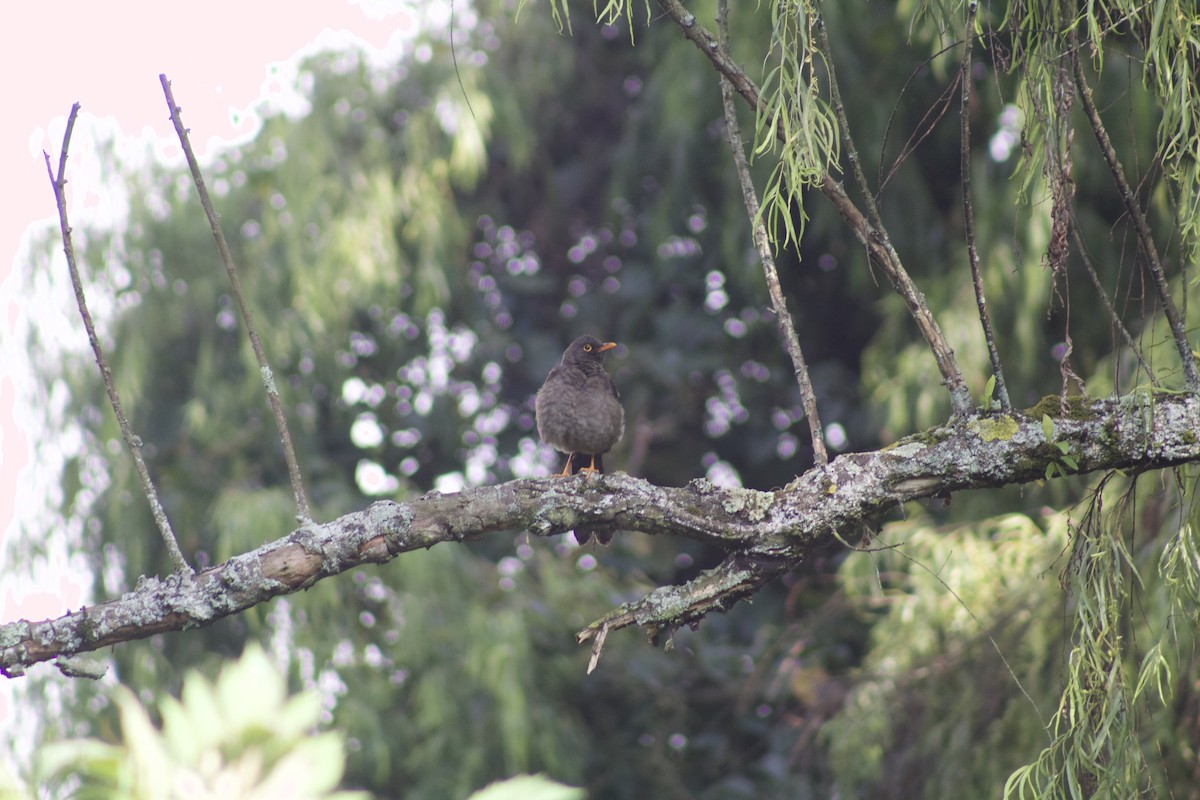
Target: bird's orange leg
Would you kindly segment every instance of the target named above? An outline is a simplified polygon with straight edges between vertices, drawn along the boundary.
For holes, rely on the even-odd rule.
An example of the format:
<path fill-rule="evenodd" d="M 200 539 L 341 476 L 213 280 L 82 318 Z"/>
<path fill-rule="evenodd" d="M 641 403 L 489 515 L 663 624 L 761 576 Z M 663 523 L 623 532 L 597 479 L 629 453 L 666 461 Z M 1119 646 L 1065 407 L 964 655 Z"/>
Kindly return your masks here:
<path fill-rule="evenodd" d="M 590 463 L 588 467 L 584 467 L 580 469 L 580 472 L 585 474 L 589 476 L 600 471 L 595 466 L 596 455 L 592 454 Z"/>
<path fill-rule="evenodd" d="M 574 453 L 568 455 L 563 471 L 558 476 L 569 476 L 571 472 L 572 461 L 574 457 Z"/>

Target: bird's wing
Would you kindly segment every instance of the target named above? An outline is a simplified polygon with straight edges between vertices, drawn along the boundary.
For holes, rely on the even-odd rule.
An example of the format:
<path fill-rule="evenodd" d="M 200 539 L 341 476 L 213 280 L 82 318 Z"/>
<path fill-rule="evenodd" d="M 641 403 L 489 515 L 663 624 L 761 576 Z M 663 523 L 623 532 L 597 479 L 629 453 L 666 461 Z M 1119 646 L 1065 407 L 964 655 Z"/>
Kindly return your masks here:
<path fill-rule="evenodd" d="M 546 379 L 547 384 L 553 381 L 558 381 L 564 384 L 577 387 L 582 386 L 586 380 L 586 376 L 581 370 L 560 364 L 551 369 Z"/>
<path fill-rule="evenodd" d="M 597 374 L 590 376 L 589 383 L 589 387 L 592 391 L 603 392 L 604 388 L 611 392 L 611 396 L 619 401 L 620 395 L 615 383 L 607 372 L 601 370 Z"/>

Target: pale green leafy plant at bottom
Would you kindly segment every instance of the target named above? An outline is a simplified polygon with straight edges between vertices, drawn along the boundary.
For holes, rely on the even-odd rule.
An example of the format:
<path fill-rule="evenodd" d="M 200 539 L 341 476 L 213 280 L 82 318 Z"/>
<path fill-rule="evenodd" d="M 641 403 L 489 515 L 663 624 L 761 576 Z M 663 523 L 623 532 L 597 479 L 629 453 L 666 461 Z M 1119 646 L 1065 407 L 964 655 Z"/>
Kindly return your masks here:
<path fill-rule="evenodd" d="M 73 797 L 160 800 L 171 798 L 241 800 L 366 800 L 368 792 L 335 790 L 344 772 L 345 750 L 340 732 L 315 733 L 320 711 L 320 697 L 313 691 L 288 697 L 285 681 L 258 645 L 250 645 L 239 660 L 226 666 L 214 684 L 195 671 L 186 675 L 180 700 L 168 696 L 160 702 L 161 731 L 129 688 L 118 686 L 112 693 L 121 721 L 122 743 L 111 744 L 95 740 L 75 740 L 49 745 L 38 754 L 34 772 L 38 785 L 63 788 L 78 780 Z M 470 800 L 582 800 L 584 792 L 538 776 L 519 776 L 481 789 Z M 25 798 L 18 788 L 0 786 L 0 798 Z"/>
<path fill-rule="evenodd" d="M 94 740 L 67 741 L 46 747 L 39 755 L 34 769 L 40 783 L 61 782 L 73 775 L 81 783 L 73 797 L 132 798 L 235 798 L 247 800 L 327 798 L 341 800 L 370 797 L 364 792 L 335 792 L 344 770 L 345 752 L 340 732 L 314 733 L 320 712 L 320 698 L 311 691 L 288 698 L 285 681 L 258 646 L 250 646 L 239 660 L 226 666 L 214 684 L 195 671 L 186 675 L 180 700 L 167 696 L 159 704 L 163 728 L 156 728 L 145 708 L 128 688 L 117 686 L 112 696 L 119 713 L 123 742 L 110 744 Z"/>
<path fill-rule="evenodd" d="M 586 794 L 584 790 L 558 783 L 541 775 L 521 775 L 490 785 L 471 795 L 467 800 L 584 800 Z"/>

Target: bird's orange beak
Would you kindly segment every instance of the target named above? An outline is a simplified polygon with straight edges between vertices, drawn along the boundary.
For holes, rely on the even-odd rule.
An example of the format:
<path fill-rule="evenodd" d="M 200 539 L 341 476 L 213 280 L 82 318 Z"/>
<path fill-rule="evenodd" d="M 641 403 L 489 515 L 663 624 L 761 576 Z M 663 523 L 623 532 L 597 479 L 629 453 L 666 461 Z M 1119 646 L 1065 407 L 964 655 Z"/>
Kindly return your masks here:
<path fill-rule="evenodd" d="M 617 346 L 617 342 L 608 342 L 601 344 L 597 351 L 600 352 L 604 352 L 613 348 Z"/>

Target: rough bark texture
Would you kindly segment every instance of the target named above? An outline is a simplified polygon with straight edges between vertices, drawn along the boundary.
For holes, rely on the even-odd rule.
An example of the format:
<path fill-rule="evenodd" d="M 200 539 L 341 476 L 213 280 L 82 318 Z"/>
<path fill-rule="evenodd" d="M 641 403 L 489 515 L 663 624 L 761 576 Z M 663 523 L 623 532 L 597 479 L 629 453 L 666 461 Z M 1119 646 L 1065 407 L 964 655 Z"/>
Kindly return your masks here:
<path fill-rule="evenodd" d="M 323 525 L 310 525 L 199 574 L 140 579 L 134 590 L 114 600 L 39 622 L 20 620 L 0 626 L 0 672 L 9 677 L 21 675 L 30 665 L 57 658 L 64 672 L 80 671 L 70 656 L 161 633 L 200 627 L 365 563 L 382 564 L 404 552 L 503 530 L 527 530 L 540 537 L 559 534 L 581 525 L 684 536 L 720 545 L 728 552 L 725 562 L 685 585 L 662 587 L 600 619 L 579 633 L 578 640 L 599 639 L 615 628 L 638 624 L 655 634 L 696 622 L 710 611 L 724 609 L 798 563 L 833 536 L 854 539 L 863 524 L 911 499 L 1044 479 L 1050 464 L 1067 473 L 1064 455 L 1074 460 L 1080 473 L 1116 469 L 1135 472 L 1200 461 L 1200 399 L 1192 395 L 1139 393 L 1117 399 L 1075 402 L 1064 415 L 1055 397 L 1026 413 L 1000 414 L 952 421 L 873 452 L 844 454 L 824 467 L 811 469 L 780 490 L 721 489 L 702 479 L 681 487 L 660 487 L 626 475 L 522 480 L 445 495 L 434 492 L 408 503 L 379 502 Z M 1046 439 L 1043 413 L 1054 417 L 1050 442 Z"/>

